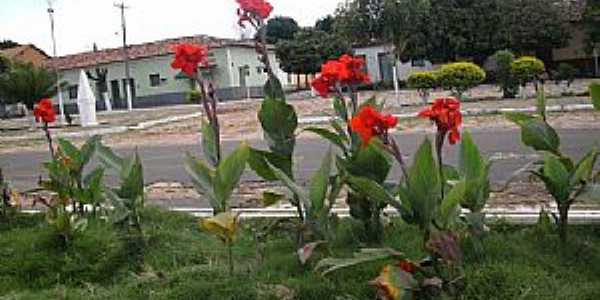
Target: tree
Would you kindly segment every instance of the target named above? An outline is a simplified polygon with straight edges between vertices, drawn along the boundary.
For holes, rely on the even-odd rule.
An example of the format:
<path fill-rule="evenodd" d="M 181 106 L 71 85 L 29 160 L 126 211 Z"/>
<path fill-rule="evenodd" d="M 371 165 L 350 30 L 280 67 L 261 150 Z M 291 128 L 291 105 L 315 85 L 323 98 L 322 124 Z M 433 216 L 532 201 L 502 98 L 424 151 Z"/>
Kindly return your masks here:
<path fill-rule="evenodd" d="M 0 77 L 0 97 L 9 104 L 18 103 L 20 102 L 26 105 L 29 109 L 33 109 L 35 103 L 40 99 L 53 97 L 56 93 L 56 73 L 45 69 L 37 67 L 31 64 L 18 63 L 14 62 L 8 72 Z"/>
<path fill-rule="evenodd" d="M 512 72 L 512 64 L 515 59 L 515 55 L 511 51 L 507 50 L 500 50 L 493 55 L 493 59 L 495 63 L 494 73 L 496 80 L 498 84 L 502 89 L 503 93 L 503 98 L 514 98 L 518 91 L 518 83 Z"/>
<path fill-rule="evenodd" d="M 294 36 L 300 29 L 297 23 L 293 18 L 287 17 L 276 17 L 269 20 L 266 27 L 267 42 L 271 44 L 275 44 L 281 40 L 290 40 L 294 38 Z"/>
<path fill-rule="evenodd" d="M 385 0 L 352 0 L 343 4 L 336 10 L 335 15 L 334 30 L 353 44 L 364 44 L 379 41 L 381 41 L 384 35 L 384 28 L 383 15 L 385 8 Z"/>
<path fill-rule="evenodd" d="M 315 29 L 318 30 L 323 31 L 327 33 L 332 34 L 334 33 L 334 27 L 335 19 L 332 15 L 328 15 L 325 17 L 321 18 L 316 21 L 315 25 Z"/>
<path fill-rule="evenodd" d="M 286 72 L 296 74 L 315 74 L 319 72 L 322 64 L 327 60 L 339 57 L 343 54 L 351 52 L 351 48 L 348 42 L 336 35 L 327 33 L 319 30 L 309 28 L 298 31 L 292 40 L 284 40 L 277 43 L 276 50 L 277 57 L 279 58 L 281 68 Z"/>
<path fill-rule="evenodd" d="M 600 50 L 600 0 L 588 0 L 586 10 L 584 14 L 583 22 L 586 34 L 586 52 L 592 53 L 595 48 Z"/>
<path fill-rule="evenodd" d="M 384 0 L 384 11 L 382 15 L 382 21 L 384 25 L 383 36 L 383 40 L 393 44 L 396 58 L 405 61 L 414 58 L 423 57 L 426 53 L 426 48 L 422 46 L 427 45 L 427 39 L 426 34 L 418 29 L 427 26 L 423 22 L 428 14 L 430 8 L 429 1 L 425 0 Z"/>
<path fill-rule="evenodd" d="M 4 41 L 0 41 L 0 50 L 5 49 L 13 48 L 18 46 L 21 45 L 11 40 L 2 40 Z"/>

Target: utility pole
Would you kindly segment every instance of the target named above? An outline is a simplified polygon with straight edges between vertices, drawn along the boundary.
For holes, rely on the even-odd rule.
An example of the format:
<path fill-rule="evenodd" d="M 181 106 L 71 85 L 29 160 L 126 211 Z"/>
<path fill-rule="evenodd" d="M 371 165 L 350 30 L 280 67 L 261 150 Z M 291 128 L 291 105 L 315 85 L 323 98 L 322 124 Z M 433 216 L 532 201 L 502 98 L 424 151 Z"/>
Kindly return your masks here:
<path fill-rule="evenodd" d="M 56 77 L 56 82 L 57 96 L 59 104 L 60 120 L 61 125 L 65 126 L 65 113 L 64 106 L 60 84 L 60 76 L 58 66 L 55 67 Z M 57 48 L 55 34 L 55 29 L 54 10 L 52 6 L 52 0 L 47 0 L 48 6 L 47 11 L 49 15 L 51 28 L 51 36 L 53 44 L 53 56 L 56 60 L 57 56 Z"/>
<path fill-rule="evenodd" d="M 132 106 L 132 98 L 131 81 L 129 61 L 127 46 L 126 22 L 125 15 L 125 9 L 130 8 L 123 2 L 119 3 L 115 3 L 114 6 L 121 10 L 122 31 L 123 43 L 123 53 L 125 68 L 125 85 L 127 101 L 127 106 L 129 111 L 131 111 L 133 107 Z"/>

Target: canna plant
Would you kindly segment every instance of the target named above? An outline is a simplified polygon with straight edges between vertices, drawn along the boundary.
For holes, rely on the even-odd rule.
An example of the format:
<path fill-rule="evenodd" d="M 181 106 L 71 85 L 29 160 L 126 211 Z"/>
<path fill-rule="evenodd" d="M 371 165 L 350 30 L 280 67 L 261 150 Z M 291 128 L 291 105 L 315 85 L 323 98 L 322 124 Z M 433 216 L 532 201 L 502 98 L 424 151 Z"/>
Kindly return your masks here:
<path fill-rule="evenodd" d="M 143 209 L 145 201 L 143 168 L 141 160 L 136 148 L 134 153 L 129 157 L 125 158 L 119 156 L 113 152 L 113 150 L 99 142 L 97 146 L 97 152 L 100 162 L 107 168 L 115 173 L 120 179 L 119 187 L 105 188 L 105 194 L 112 207 L 109 216 L 109 220 L 114 224 L 120 226 L 128 231 L 134 229 L 137 234 L 143 236 L 141 224 L 141 210 Z"/>
<path fill-rule="evenodd" d="M 560 138 L 557 132 L 547 121 L 545 102 L 545 97 L 543 93 L 543 86 L 538 91 L 538 110 L 537 115 L 529 115 L 521 113 L 507 113 L 505 117 L 520 127 L 521 131 L 521 137 L 523 144 L 541 153 L 544 158 L 538 169 L 529 171 L 543 182 L 547 190 L 553 198 L 558 208 L 558 216 L 553 215 L 556 222 L 561 243 L 566 244 L 568 237 L 568 217 L 571 206 L 581 197 L 589 197 L 594 195 L 593 173 L 598 154 L 597 150 L 593 149 L 577 162 L 560 151 Z"/>
<path fill-rule="evenodd" d="M 203 108 L 205 117 L 202 121 L 202 148 L 206 162 L 189 154 L 186 156 L 185 165 L 186 170 L 191 177 L 195 189 L 208 199 L 214 213 L 214 217 L 205 219 L 200 221 L 200 227 L 220 239 L 226 246 L 228 250 L 228 261 L 230 274 L 233 274 L 233 254 L 232 248 L 235 241 L 239 223 L 239 215 L 232 213 L 229 202 L 234 190 L 238 185 L 250 155 L 250 147 L 244 143 L 223 160 L 221 147 L 220 128 L 217 112 L 217 105 L 219 101 L 215 93 L 214 85 L 208 80 L 204 78 L 198 70 L 199 66 L 206 66 L 208 62 L 208 47 L 201 45 L 184 44 L 176 46 L 175 58 L 171 65 L 175 69 L 179 69 L 195 81 L 199 87 L 200 95 L 199 99 Z"/>

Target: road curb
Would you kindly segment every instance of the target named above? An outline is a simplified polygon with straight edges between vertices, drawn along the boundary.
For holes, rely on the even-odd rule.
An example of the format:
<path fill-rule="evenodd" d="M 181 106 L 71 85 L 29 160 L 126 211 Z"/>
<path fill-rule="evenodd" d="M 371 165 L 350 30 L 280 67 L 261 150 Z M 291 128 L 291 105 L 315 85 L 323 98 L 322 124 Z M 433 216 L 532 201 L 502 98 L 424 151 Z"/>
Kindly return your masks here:
<path fill-rule="evenodd" d="M 538 109 L 535 107 L 528 107 L 524 108 L 481 108 L 465 109 L 461 111 L 464 117 L 476 116 L 495 115 L 507 113 L 535 113 Z M 547 107 L 547 112 L 562 112 L 585 111 L 595 110 L 592 104 L 571 104 L 569 105 L 553 105 Z M 327 124 L 336 117 L 329 116 L 315 116 L 313 117 L 306 117 L 298 119 L 298 123 L 302 125 L 318 125 Z M 419 113 L 415 112 L 416 113 L 394 114 L 394 116 L 402 119 L 417 118 Z"/>

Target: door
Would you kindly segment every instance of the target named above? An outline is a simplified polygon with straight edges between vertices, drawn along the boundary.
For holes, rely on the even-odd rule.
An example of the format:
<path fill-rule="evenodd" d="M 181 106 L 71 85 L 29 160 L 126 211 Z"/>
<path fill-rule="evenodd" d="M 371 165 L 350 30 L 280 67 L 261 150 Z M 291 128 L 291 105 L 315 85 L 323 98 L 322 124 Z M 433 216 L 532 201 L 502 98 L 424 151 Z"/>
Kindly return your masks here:
<path fill-rule="evenodd" d="M 248 66 L 244 66 L 239 68 L 239 86 L 242 87 L 246 87 L 246 78 L 249 74 L 249 68 Z"/>
<path fill-rule="evenodd" d="M 122 102 L 120 90 L 119 81 L 117 80 L 113 80 L 110 82 L 111 90 L 111 94 L 113 103 L 115 106 L 115 108 L 121 108 L 122 106 Z"/>

